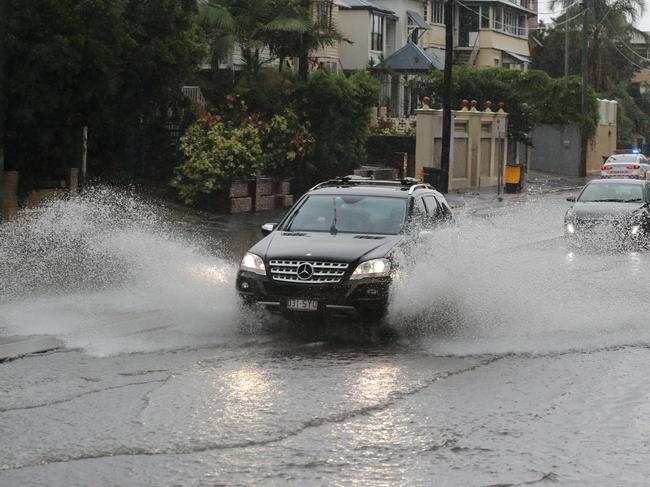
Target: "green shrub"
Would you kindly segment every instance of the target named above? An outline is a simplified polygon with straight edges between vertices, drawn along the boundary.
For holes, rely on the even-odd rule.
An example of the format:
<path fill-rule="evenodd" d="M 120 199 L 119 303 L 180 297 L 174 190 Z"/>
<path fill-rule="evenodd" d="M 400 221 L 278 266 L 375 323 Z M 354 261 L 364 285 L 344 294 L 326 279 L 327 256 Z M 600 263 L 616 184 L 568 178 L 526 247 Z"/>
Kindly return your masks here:
<path fill-rule="evenodd" d="M 230 97 L 228 119 L 214 117 L 207 112 L 200 121 L 190 127 L 181 139 L 181 151 L 187 159 L 177 167 L 171 185 L 177 189 L 181 199 L 188 204 L 194 203 L 202 196 L 206 196 L 223 189 L 226 184 L 236 180 L 249 180 L 260 174 L 279 176 L 285 176 L 293 173 L 296 165 L 308 152 L 312 142 L 311 135 L 292 110 L 287 109 L 281 114 L 275 114 L 267 121 L 258 113 L 249 114 L 247 106 L 237 96 Z"/>
<path fill-rule="evenodd" d="M 181 140 L 181 149 L 187 159 L 176 168 L 175 175 L 171 183 L 178 191 L 180 198 L 187 204 L 195 203 L 198 198 L 215 192 L 223 188 L 225 184 L 235 180 L 248 180 L 260 172 L 264 162 L 261 140 L 257 128 L 250 124 L 239 127 L 232 127 L 223 122 L 204 119 L 190 127 Z"/>

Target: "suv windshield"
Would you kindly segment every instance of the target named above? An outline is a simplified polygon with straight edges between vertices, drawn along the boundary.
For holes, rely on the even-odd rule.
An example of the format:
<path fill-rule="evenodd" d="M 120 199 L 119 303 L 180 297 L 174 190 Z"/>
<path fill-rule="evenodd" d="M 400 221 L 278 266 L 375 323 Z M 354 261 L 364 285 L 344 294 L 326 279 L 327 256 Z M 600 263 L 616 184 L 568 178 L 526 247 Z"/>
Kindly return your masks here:
<path fill-rule="evenodd" d="M 641 185 L 618 183 L 601 183 L 599 184 L 591 184 L 586 187 L 578 198 L 579 202 L 604 202 L 608 201 L 615 202 L 639 202 L 643 201 L 643 189 Z"/>
<path fill-rule="evenodd" d="M 288 231 L 340 232 L 344 233 L 389 234 L 393 235 L 399 233 L 405 220 L 407 199 L 401 198 L 348 195 L 339 196 L 333 195 L 314 195 L 308 197 L 306 201 L 290 216 L 284 229 Z"/>

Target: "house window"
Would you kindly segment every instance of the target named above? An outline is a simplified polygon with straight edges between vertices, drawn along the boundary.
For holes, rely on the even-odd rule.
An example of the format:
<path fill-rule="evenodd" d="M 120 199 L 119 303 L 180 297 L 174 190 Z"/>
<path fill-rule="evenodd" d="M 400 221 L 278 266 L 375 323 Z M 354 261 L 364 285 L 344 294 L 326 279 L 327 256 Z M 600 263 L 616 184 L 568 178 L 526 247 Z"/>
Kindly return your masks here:
<path fill-rule="evenodd" d="M 333 2 L 329 1 L 316 2 L 316 20 L 319 25 L 331 26 L 332 20 L 332 3 Z"/>
<path fill-rule="evenodd" d="M 496 30 L 500 30 L 512 35 L 523 36 L 527 36 L 527 23 L 526 16 L 517 14 L 513 12 L 499 8 L 494 8 L 493 28 Z"/>
<path fill-rule="evenodd" d="M 376 51 L 383 51 L 384 23 L 384 17 L 379 15 L 373 14 L 371 17 L 372 26 L 371 33 L 371 50 Z"/>
<path fill-rule="evenodd" d="M 518 24 L 517 35 L 522 36 L 527 36 L 527 20 L 526 16 L 522 15 L 521 15 L 519 16 L 518 17 Z"/>
<path fill-rule="evenodd" d="M 433 0 L 432 3 L 431 22 L 437 24 L 444 24 L 445 20 L 444 13 L 444 0 Z"/>
<path fill-rule="evenodd" d="M 505 32 L 512 34 L 517 34 L 517 25 L 516 27 L 517 18 L 516 14 L 505 10 L 504 15 L 504 28 Z"/>
<path fill-rule="evenodd" d="M 489 29 L 490 21 L 489 14 L 490 10 L 490 6 L 483 5 L 480 10 L 481 14 L 481 28 L 484 29 Z"/>
<path fill-rule="evenodd" d="M 493 29 L 496 30 L 502 30 L 503 28 L 503 9 L 499 7 L 494 7 L 493 10 Z"/>

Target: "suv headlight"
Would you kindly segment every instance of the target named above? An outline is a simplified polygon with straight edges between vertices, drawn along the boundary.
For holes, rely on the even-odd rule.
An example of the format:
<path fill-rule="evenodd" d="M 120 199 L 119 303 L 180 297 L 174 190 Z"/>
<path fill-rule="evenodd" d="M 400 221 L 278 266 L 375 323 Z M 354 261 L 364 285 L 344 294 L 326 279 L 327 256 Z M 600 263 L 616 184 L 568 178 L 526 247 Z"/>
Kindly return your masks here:
<path fill-rule="evenodd" d="M 262 258 L 254 254 L 250 253 L 246 253 L 241 262 L 240 266 L 240 270 L 244 270 L 252 272 L 263 275 L 266 275 L 266 270 L 264 262 Z"/>
<path fill-rule="evenodd" d="M 360 279 L 368 277 L 380 277 L 389 275 L 391 268 L 391 264 L 390 260 L 382 258 L 383 259 L 375 259 L 366 261 L 359 264 L 351 275 L 350 279 Z"/>

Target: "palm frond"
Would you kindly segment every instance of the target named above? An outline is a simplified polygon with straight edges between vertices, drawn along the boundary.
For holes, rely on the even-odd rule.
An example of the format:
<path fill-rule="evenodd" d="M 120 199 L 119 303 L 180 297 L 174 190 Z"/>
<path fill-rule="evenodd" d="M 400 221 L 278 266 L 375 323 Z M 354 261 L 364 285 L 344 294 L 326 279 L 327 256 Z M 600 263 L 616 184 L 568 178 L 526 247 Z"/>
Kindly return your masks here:
<path fill-rule="evenodd" d="M 204 5 L 200 6 L 197 16 L 197 21 L 204 29 L 209 30 L 215 29 L 223 31 L 230 31 L 234 28 L 235 20 L 226 8 L 220 5 L 214 4 Z"/>
<path fill-rule="evenodd" d="M 303 33 L 310 30 L 310 23 L 304 19 L 284 17 L 274 19 L 267 23 L 262 29 L 269 32 Z"/>

